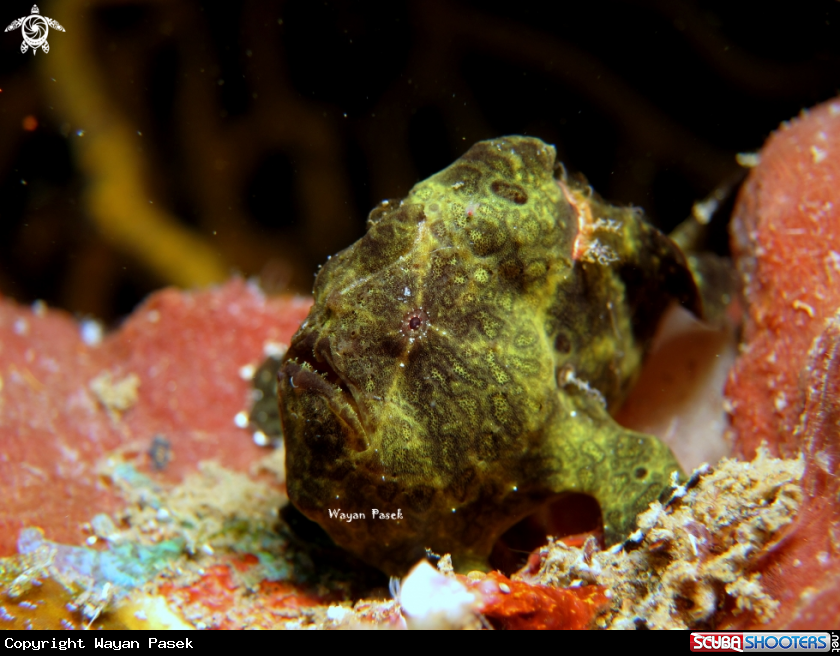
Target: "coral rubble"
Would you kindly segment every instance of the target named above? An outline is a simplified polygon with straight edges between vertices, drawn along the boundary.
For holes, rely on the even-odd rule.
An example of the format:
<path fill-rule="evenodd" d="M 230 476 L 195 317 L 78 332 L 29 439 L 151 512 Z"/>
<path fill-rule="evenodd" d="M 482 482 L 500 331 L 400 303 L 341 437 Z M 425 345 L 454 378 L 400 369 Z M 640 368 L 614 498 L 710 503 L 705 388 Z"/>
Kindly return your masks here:
<path fill-rule="evenodd" d="M 640 625 L 658 629 L 681 629 L 702 627 L 712 622 L 716 613 L 728 604 L 734 606 L 736 612 L 749 611 L 753 621 L 763 622 L 772 617 L 778 604 L 762 587 L 761 576 L 751 568 L 773 549 L 783 527 L 793 522 L 804 495 L 799 483 L 804 469 L 804 460 L 775 460 L 762 448 L 752 463 L 726 459 L 711 471 L 698 470 L 692 480 L 698 480 L 694 487 L 679 486 L 668 504 L 655 503 L 639 517 L 639 529 L 621 549 L 598 550 L 592 537 L 580 548 L 566 546 L 562 541 L 553 541 L 540 551 L 540 564 L 519 574 L 526 580 L 552 586 L 569 587 L 584 583 L 604 586 L 612 597 L 612 610 L 598 620 L 605 628 L 633 628 Z"/>

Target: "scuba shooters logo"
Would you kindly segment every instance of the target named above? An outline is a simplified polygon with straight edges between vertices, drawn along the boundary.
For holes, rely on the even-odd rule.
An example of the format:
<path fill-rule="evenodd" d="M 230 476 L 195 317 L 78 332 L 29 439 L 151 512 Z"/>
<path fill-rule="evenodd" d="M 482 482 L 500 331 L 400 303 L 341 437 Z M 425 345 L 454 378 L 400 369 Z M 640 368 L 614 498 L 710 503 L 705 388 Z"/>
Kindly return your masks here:
<path fill-rule="evenodd" d="M 758 632 L 707 632 L 694 632 L 690 634 L 690 648 L 692 652 L 775 652 L 779 653 L 794 652 L 819 652 L 840 651 L 832 648 L 837 645 L 837 636 L 827 632 L 800 631 Z"/>
<path fill-rule="evenodd" d="M 743 635 L 736 633 L 693 633 L 691 636 L 691 651 L 722 651 L 743 652 Z"/>
<path fill-rule="evenodd" d="M 25 54 L 30 47 L 35 55 L 38 48 L 42 48 L 45 53 L 49 53 L 49 46 L 47 39 L 50 27 L 59 31 L 65 32 L 65 28 L 53 19 L 47 17 L 41 16 L 37 5 L 33 5 L 30 15 L 19 18 L 13 21 L 4 31 L 8 32 L 20 27 L 24 41 L 21 45 L 21 52 Z"/>

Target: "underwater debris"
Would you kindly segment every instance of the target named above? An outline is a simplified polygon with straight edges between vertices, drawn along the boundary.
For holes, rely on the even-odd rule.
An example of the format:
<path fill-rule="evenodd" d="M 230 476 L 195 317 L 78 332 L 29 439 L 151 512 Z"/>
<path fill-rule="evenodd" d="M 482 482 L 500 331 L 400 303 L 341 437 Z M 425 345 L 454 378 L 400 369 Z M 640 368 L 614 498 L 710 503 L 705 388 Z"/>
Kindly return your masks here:
<path fill-rule="evenodd" d="M 570 547 L 554 539 L 539 552 L 539 563 L 514 577 L 523 581 L 561 587 L 595 584 L 605 587 L 611 599 L 611 610 L 597 620 L 603 628 L 635 628 L 640 621 L 652 629 L 684 629 L 706 625 L 728 603 L 736 614 L 749 614 L 754 626 L 770 620 L 779 604 L 762 586 L 762 575 L 754 570 L 756 563 L 775 548 L 802 504 L 804 493 L 800 482 L 806 465 L 804 459 L 778 460 L 761 447 L 751 463 L 726 458 L 714 468 L 706 468 L 697 475 L 695 485 L 678 486 L 672 500 L 664 505 L 656 500 L 638 519 L 640 529 L 623 545 L 601 552 L 592 538 L 581 548 Z"/>
<path fill-rule="evenodd" d="M 78 628 L 95 626 L 99 628 L 126 628 L 127 624 L 113 613 L 119 604 L 127 600 L 132 591 L 168 569 L 183 552 L 183 544 L 169 542 L 148 546 L 127 543 L 115 544 L 107 551 L 65 545 L 46 540 L 41 529 L 27 528 L 21 532 L 18 541 L 19 555 L 0 559 L 0 621 L 0 628 Z"/>
<path fill-rule="evenodd" d="M 122 492 L 127 504 L 119 514 L 120 521 L 126 528 L 120 531 L 118 539 L 109 541 L 152 545 L 175 541 L 189 554 L 212 554 L 217 550 L 259 554 L 272 552 L 280 558 L 284 550 L 280 539 L 274 530 L 277 508 L 286 503 L 284 494 L 265 482 L 253 480 L 247 475 L 227 469 L 212 461 L 198 463 L 198 472 L 188 475 L 181 485 L 164 487 L 136 471 L 132 465 L 112 459 L 100 469 L 101 474 L 109 477 Z M 279 571 L 266 571 L 266 577 L 274 579 L 287 577 L 287 569 L 284 565 Z M 263 471 L 274 468 L 272 460 Z"/>
<path fill-rule="evenodd" d="M 397 596 L 407 628 L 415 630 L 431 630 L 481 628 L 478 616 L 478 598 L 457 578 L 446 576 L 433 567 L 425 560 L 421 560 L 401 582 Z"/>
<path fill-rule="evenodd" d="M 160 471 L 165 469 L 172 457 L 171 443 L 161 434 L 156 434 L 153 439 L 150 447 L 148 453 L 155 470 Z"/>
<path fill-rule="evenodd" d="M 29 528 L 22 531 L 18 540 L 18 552 L 27 559 L 27 571 L 38 572 L 40 576 L 48 576 L 69 590 L 82 590 L 86 599 L 99 598 L 105 602 L 123 595 L 127 590 L 138 587 L 169 567 L 176 557 L 183 553 L 183 541 L 173 540 L 151 545 L 142 545 L 128 542 L 112 543 L 109 550 L 103 551 L 60 544 L 45 539 L 41 529 Z M 18 583 L 13 583 L 8 592 L 14 596 L 20 595 Z"/>
<path fill-rule="evenodd" d="M 131 373 L 117 381 L 111 371 L 105 371 L 92 380 L 89 385 L 97 399 L 113 419 L 120 420 L 122 413 L 134 406 L 137 402 L 140 379 L 135 373 Z"/>

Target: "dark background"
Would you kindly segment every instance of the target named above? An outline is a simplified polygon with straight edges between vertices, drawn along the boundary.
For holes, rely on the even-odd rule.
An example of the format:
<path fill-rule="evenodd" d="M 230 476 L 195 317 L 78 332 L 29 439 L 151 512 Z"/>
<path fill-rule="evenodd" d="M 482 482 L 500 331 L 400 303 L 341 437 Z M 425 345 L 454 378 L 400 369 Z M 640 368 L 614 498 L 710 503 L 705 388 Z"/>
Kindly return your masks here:
<path fill-rule="evenodd" d="M 445 166 L 477 140 L 513 133 L 537 136 L 555 145 L 569 170 L 582 172 L 606 199 L 643 206 L 653 222 L 668 230 L 688 214 L 692 204 L 737 171 L 735 153 L 756 150 L 779 123 L 840 91 L 840 2 L 637 0 L 570 3 L 420 0 L 404 3 L 321 2 L 312 0 L 204 4 L 187 0 L 132 2 L 65 0 L 40 5 L 41 14 L 56 19 L 67 31 L 49 30 L 50 53 L 20 53 L 21 30 L 0 33 L 0 293 L 27 303 L 37 299 L 112 323 L 129 312 L 148 292 L 167 284 L 193 286 L 221 280 L 233 271 L 259 278 L 268 292 L 308 292 L 318 263 L 362 235 L 367 211 L 382 199 L 403 196 L 414 183 Z M 5 2 L 0 20 L 4 26 L 30 13 L 30 2 Z"/>

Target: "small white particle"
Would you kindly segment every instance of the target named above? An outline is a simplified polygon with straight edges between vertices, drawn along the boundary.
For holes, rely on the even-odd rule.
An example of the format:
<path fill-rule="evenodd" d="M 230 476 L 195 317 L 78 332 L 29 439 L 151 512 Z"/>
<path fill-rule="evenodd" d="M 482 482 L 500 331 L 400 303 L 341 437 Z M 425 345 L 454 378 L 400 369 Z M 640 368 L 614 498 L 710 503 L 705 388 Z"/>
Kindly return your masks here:
<path fill-rule="evenodd" d="M 92 546 L 95 545 L 98 540 L 97 536 L 96 535 L 92 535 L 88 537 L 87 537 L 85 541 L 88 546 Z"/>
<path fill-rule="evenodd" d="M 747 153 L 738 153 L 736 156 L 736 160 L 739 166 L 746 168 L 754 168 L 760 164 L 760 155 L 756 152 L 749 152 Z"/>
<path fill-rule="evenodd" d="M 499 588 L 502 593 L 506 594 L 510 594 L 511 590 L 509 586 L 505 583 L 499 583 Z"/>
<path fill-rule="evenodd" d="M 240 367 L 238 372 L 241 379 L 246 381 L 250 381 L 253 379 L 256 369 L 256 367 L 252 364 L 247 364 Z"/>
<path fill-rule="evenodd" d="M 145 621 L 148 619 L 146 614 L 145 611 L 141 610 L 137 610 L 134 614 L 135 618 L 141 621 Z"/>
<path fill-rule="evenodd" d="M 102 342 L 104 331 L 102 324 L 95 320 L 91 319 L 85 319 L 80 322 L 80 330 L 82 339 L 85 344 L 89 346 L 97 346 Z"/>
<path fill-rule="evenodd" d="M 160 319 L 160 312 L 157 310 L 152 310 L 146 313 L 146 319 L 151 323 L 157 323 Z"/>
<path fill-rule="evenodd" d="M 248 414 L 244 411 L 240 411 L 235 415 L 234 419 L 234 423 L 237 427 L 242 428 L 246 428 L 248 424 L 249 420 Z"/>
<path fill-rule="evenodd" d="M 814 163 L 818 164 L 825 160 L 827 156 L 827 151 L 821 149 L 814 145 L 813 144 L 810 148 L 812 158 Z"/>
<path fill-rule="evenodd" d="M 718 208 L 720 204 L 717 198 L 709 198 L 707 200 L 695 203 L 692 208 L 692 214 L 701 225 L 707 225 Z"/>
<path fill-rule="evenodd" d="M 582 259 L 588 262 L 600 264 L 602 266 L 606 266 L 620 259 L 613 249 L 609 245 L 602 243 L 597 239 L 594 239 L 589 245 Z"/>
<path fill-rule="evenodd" d="M 800 310 L 808 314 L 810 318 L 814 318 L 815 312 L 812 306 L 797 299 L 792 302 L 792 307 L 797 310 Z"/>
<path fill-rule="evenodd" d="M 264 356 L 279 359 L 285 354 L 288 349 L 288 345 L 281 342 L 273 342 L 269 341 L 264 344 L 263 349 Z"/>
<path fill-rule="evenodd" d="M 406 286 L 404 289 L 404 293 L 403 291 L 405 297 L 409 297 L 411 296 L 411 292 L 409 288 L 409 287 Z"/>
<path fill-rule="evenodd" d="M 826 473 L 833 476 L 833 470 L 831 456 L 829 452 L 825 450 L 819 450 L 815 455 L 815 460 L 820 468 Z"/>
<path fill-rule="evenodd" d="M 698 552 L 696 538 L 691 533 L 687 533 L 687 535 L 691 544 L 693 552 L 695 557 L 698 556 Z"/>
<path fill-rule="evenodd" d="M 25 319 L 19 318 L 14 321 L 13 328 L 15 334 L 20 335 L 26 335 L 28 331 L 28 324 Z"/>
<path fill-rule="evenodd" d="M 263 432 L 258 430 L 254 432 L 253 436 L 253 440 L 256 445 L 261 447 L 270 445 L 270 440 L 267 435 Z"/>
<path fill-rule="evenodd" d="M 34 301 L 31 307 L 32 311 L 36 316 L 41 317 L 45 317 L 47 310 L 47 304 L 41 299 Z"/>
<path fill-rule="evenodd" d="M 641 540 L 644 536 L 644 531 L 638 529 L 632 533 L 628 536 L 628 540 L 633 542 L 637 542 Z"/>
<path fill-rule="evenodd" d="M 341 606 L 335 606 L 330 606 L 327 610 L 327 618 L 332 621 L 339 622 L 351 611 Z"/>

